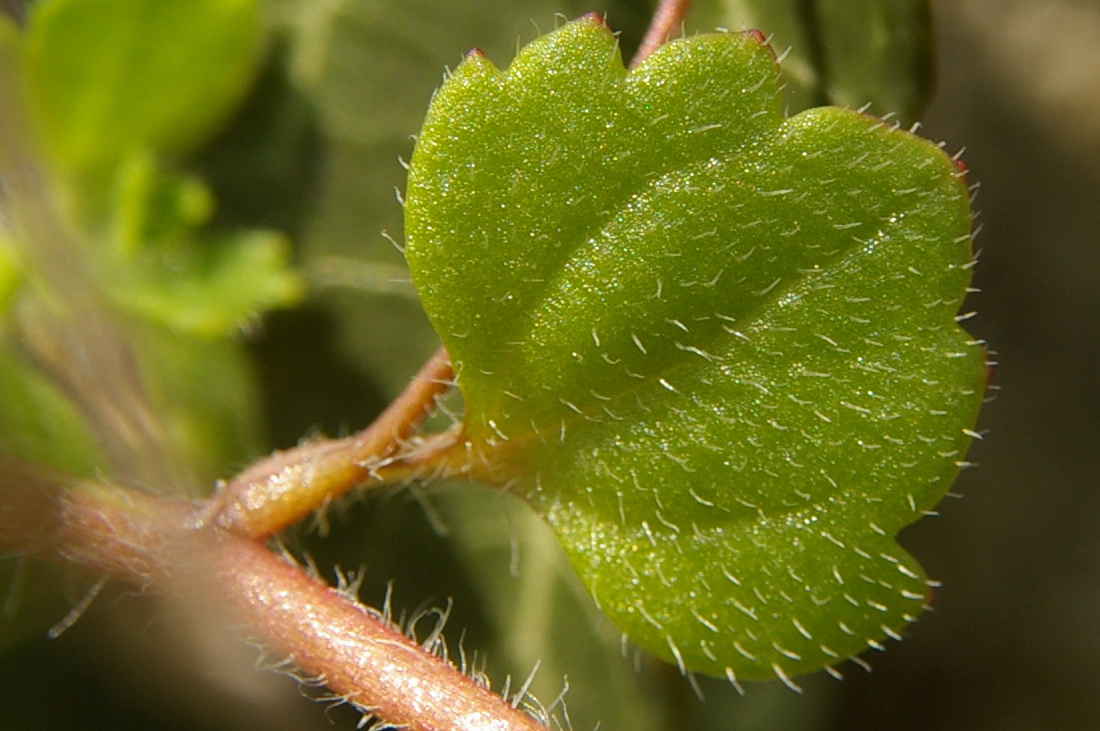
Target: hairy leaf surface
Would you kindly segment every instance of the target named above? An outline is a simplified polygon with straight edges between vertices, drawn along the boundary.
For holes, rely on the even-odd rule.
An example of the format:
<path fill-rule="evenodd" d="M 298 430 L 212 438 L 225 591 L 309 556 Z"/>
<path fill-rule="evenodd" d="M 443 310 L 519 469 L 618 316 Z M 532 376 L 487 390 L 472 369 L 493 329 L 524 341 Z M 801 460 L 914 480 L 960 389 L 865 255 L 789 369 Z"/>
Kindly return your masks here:
<path fill-rule="evenodd" d="M 668 44 L 628 74 L 612 36 L 596 16 L 587 16 L 531 43 L 504 72 L 475 50 L 449 77 L 433 101 L 412 159 L 406 205 L 407 257 L 428 314 L 450 352 L 466 403 L 465 440 L 455 452 L 459 469 L 522 494 L 549 521 L 598 605 L 637 643 L 686 669 L 747 679 L 790 676 L 833 664 L 897 634 L 922 611 L 928 592 L 920 565 L 895 542 L 896 533 L 934 505 L 956 475 L 981 398 L 984 354 L 954 320 L 968 283 L 971 258 L 968 192 L 957 167 L 936 146 L 852 111 L 826 107 L 783 118 L 774 55 L 756 34 L 700 36 Z"/>

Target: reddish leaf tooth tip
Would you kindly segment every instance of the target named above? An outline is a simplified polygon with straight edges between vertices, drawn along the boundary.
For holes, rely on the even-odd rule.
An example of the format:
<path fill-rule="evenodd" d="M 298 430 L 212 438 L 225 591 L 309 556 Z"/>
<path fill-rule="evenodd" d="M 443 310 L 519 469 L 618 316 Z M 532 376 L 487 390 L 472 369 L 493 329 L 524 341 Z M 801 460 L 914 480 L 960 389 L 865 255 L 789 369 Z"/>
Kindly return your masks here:
<path fill-rule="evenodd" d="M 741 31 L 741 35 L 756 41 L 761 45 L 767 46 L 770 45 L 766 35 L 758 29 L 748 29 Z"/>
<path fill-rule="evenodd" d="M 969 166 L 959 157 L 957 156 L 952 158 L 952 160 L 960 177 L 965 181 L 969 172 Z"/>
<path fill-rule="evenodd" d="M 740 31 L 740 35 L 754 41 L 768 50 L 777 61 L 779 61 L 779 57 L 775 50 L 771 45 L 768 37 L 760 29 L 748 29 Z"/>
<path fill-rule="evenodd" d="M 486 55 L 483 50 L 477 47 L 473 47 L 465 55 L 465 59 L 476 58 L 486 58 Z"/>
<path fill-rule="evenodd" d="M 596 11 L 592 11 L 581 16 L 577 20 L 583 20 L 605 28 L 608 28 L 605 14 Z"/>

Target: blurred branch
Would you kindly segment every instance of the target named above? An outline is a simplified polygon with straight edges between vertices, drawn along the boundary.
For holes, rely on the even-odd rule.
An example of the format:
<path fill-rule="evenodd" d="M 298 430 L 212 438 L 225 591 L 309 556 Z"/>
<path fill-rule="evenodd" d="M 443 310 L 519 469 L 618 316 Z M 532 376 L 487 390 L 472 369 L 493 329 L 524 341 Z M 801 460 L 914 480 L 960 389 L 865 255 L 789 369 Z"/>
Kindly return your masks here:
<path fill-rule="evenodd" d="M 31 0 L 0 0 L 0 11 L 6 14 L 15 20 L 20 25 L 24 24 L 26 19 Z"/>
<path fill-rule="evenodd" d="M 691 5 L 692 0 L 661 0 L 648 29 L 636 53 L 629 64 L 633 69 L 654 51 L 670 39 L 678 32 Z"/>
<path fill-rule="evenodd" d="M 188 494 L 193 488 L 145 389 L 131 342 L 120 320 L 103 299 L 92 280 L 92 268 L 87 256 L 89 248 L 67 224 L 58 208 L 57 192 L 50 187 L 36 158 L 26 116 L 25 95 L 11 46 L 0 49 L 0 196 L 0 228 L 6 231 L 26 266 L 32 285 L 16 311 L 19 339 L 29 355 L 81 409 L 111 465 L 113 477 L 128 484 L 164 494 Z"/>
<path fill-rule="evenodd" d="M 349 592 L 336 590 L 256 543 L 201 522 L 202 506 L 173 498 L 161 498 L 116 486 L 77 481 L 0 457 L 0 550 L 69 562 L 175 598 L 192 610 L 210 609 L 201 604 L 211 601 L 229 606 L 245 634 L 288 661 L 305 677 L 320 679 L 337 696 L 392 726 L 423 731 L 499 728 L 533 731 L 543 726 L 432 652 L 434 640 L 425 647 L 396 630 L 386 617 L 359 604 Z"/>

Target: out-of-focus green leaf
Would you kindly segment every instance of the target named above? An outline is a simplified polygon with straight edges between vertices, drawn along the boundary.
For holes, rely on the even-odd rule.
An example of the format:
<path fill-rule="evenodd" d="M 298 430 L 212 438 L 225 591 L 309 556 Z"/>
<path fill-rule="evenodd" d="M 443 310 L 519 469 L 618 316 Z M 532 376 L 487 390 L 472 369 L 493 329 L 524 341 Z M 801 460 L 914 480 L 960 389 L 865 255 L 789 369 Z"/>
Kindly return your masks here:
<path fill-rule="evenodd" d="M 792 112 L 823 104 L 860 108 L 869 103 L 876 114 L 894 113 L 911 124 L 921 112 L 931 93 L 933 48 L 928 0 L 714 0 L 698 0 L 690 18 L 694 27 L 758 28 L 767 35 L 776 51 L 784 55 L 783 72 L 785 83 L 784 100 Z"/>
<path fill-rule="evenodd" d="M 0 349 L 0 451 L 11 456 L 45 465 L 74 474 L 94 476 L 104 465 L 93 438 L 76 409 L 58 388 L 38 371 L 5 350 Z"/>
<path fill-rule="evenodd" d="M 214 337 L 232 334 L 248 324 L 264 310 L 294 302 L 301 296 L 301 282 L 288 268 L 289 244 L 277 233 L 256 231 L 227 235 L 219 239 L 183 242 L 178 246 L 155 247 L 141 253 L 111 290 L 111 295 L 120 306 L 178 331 L 204 337 Z"/>
<path fill-rule="evenodd" d="M 634 641 L 683 668 L 747 679 L 790 676 L 830 665 L 898 634 L 922 611 L 928 592 L 920 565 L 895 542 L 896 533 L 936 504 L 959 470 L 982 396 L 985 354 L 955 322 L 971 265 L 969 195 L 958 168 L 937 146 L 849 110 L 825 107 L 783 119 L 774 58 L 754 35 L 706 35 L 667 44 L 628 75 L 603 23 L 590 15 L 526 46 L 505 72 L 474 52 L 455 70 L 434 98 L 411 163 L 406 210 L 407 254 L 414 281 L 454 363 L 466 404 L 465 439 L 455 450 L 453 467 L 523 494 L 552 525 L 597 603 Z"/>
<path fill-rule="evenodd" d="M 19 283 L 21 277 L 20 268 L 15 257 L 15 252 L 11 245 L 0 234 L 0 321 L 8 312 Z"/>
<path fill-rule="evenodd" d="M 179 331 L 203 337 L 215 337 L 235 333 L 265 310 L 292 304 L 302 296 L 303 285 L 290 263 L 290 244 L 283 235 L 267 231 L 212 233 L 202 229 L 212 215 L 213 199 L 207 187 L 196 178 L 160 169 L 149 154 L 134 153 L 119 168 L 113 206 L 113 224 L 106 234 L 113 244 L 100 253 L 98 265 L 103 274 L 109 296 L 124 309 Z"/>
<path fill-rule="evenodd" d="M 211 492 L 216 481 L 255 458 L 264 448 L 262 429 L 263 412 L 260 407 L 256 375 L 249 358 L 239 342 L 230 338 L 197 338 L 192 334 L 183 334 L 157 325 L 135 326 L 138 355 L 160 423 L 181 458 L 180 462 L 189 468 L 189 476 L 200 494 Z"/>
<path fill-rule="evenodd" d="M 142 373 L 118 379 L 133 386 L 135 405 L 127 407 L 154 421 L 163 453 L 145 454 L 140 447 L 112 454 L 112 468 L 127 471 L 130 463 L 173 463 L 173 470 L 132 470 L 154 492 L 170 488 L 154 476 L 187 472 L 204 486 L 256 453 L 259 415 L 254 398 L 254 381 L 239 343 L 223 339 L 252 324 L 262 311 L 294 302 L 301 296 L 302 284 L 289 265 L 290 246 L 283 235 L 259 231 L 235 233 L 208 228 L 214 200 L 199 179 L 172 170 L 161 153 L 177 153 L 199 140 L 239 100 L 252 68 L 259 37 L 255 0 L 191 0 L 174 4 L 140 0 L 48 0 L 36 6 L 24 37 L 6 25 L 4 38 L 22 51 L 7 56 L 4 96 L 12 110 L 2 140 L 13 184 L 5 200 L 14 255 L 3 273 L 3 292 L 20 297 L 22 321 L 13 325 L 13 338 L 35 332 L 34 347 L 61 354 L 87 346 L 87 363 L 98 363 L 95 337 L 84 344 L 65 343 L 65 327 L 75 325 L 71 333 L 87 333 L 80 320 L 87 314 L 110 336 L 100 350 L 139 360 Z M 83 379 L 52 373 L 73 392 L 65 394 L 87 411 L 101 444 L 112 444 L 112 422 L 90 408 L 115 393 L 103 383 L 121 370 L 108 367 Z M 44 165 L 19 113 L 27 101 L 40 143 L 57 165 Z M 33 392 L 34 379 L 47 380 L 28 366 L 13 376 L 12 392 Z M 41 185 L 21 184 L 24 169 L 39 165 Z M 15 420 L 4 428 L 38 444 L 34 430 L 19 431 Z M 38 321 L 55 310 L 62 313 L 57 329 Z M 35 285 L 16 292 L 20 274 Z M 65 187 L 68 172 L 79 185 Z"/>
<path fill-rule="evenodd" d="M 149 2 L 145 0 L 47 0 L 34 5 L 25 46 L 31 99 L 44 144 L 61 166 L 81 172 L 112 167 L 131 149 L 149 148 L 174 153 L 192 144 L 210 131 L 239 97 L 254 65 L 258 36 L 256 0 L 189 0 L 177 2 Z"/>
<path fill-rule="evenodd" d="M 176 243 L 192 234 L 195 229 L 209 222 L 214 206 L 213 198 L 205 185 L 193 176 L 173 174 L 160 168 L 147 150 L 130 154 L 120 165 L 116 178 L 115 197 L 112 203 L 114 221 L 110 235 L 113 240 L 113 252 L 123 257 L 130 257 L 141 251 L 148 243 L 161 244 L 168 242 Z"/>

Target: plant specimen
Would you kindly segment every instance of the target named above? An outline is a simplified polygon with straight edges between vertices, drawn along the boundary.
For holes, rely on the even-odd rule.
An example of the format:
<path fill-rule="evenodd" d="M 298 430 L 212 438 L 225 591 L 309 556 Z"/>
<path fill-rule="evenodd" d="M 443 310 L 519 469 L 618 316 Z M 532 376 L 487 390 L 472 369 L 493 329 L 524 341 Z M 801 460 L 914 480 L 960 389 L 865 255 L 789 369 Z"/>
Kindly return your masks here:
<path fill-rule="evenodd" d="M 7 108 L 30 110 L 7 118 L 2 142 L 6 245 L 0 282 L 23 357 L 7 353 L 8 369 L 33 408 L 56 414 L 53 440 L 6 441 L 0 496 L 0 549 L 70 562 L 176 596 L 208 592 L 241 618 L 247 633 L 383 723 L 414 728 L 534 728 L 536 720 L 483 689 L 441 659 L 436 634 L 422 646 L 395 629 L 389 615 L 368 609 L 267 549 L 262 543 L 350 490 L 456 478 L 484 483 L 521 497 L 549 523 L 596 604 L 631 640 L 680 668 L 740 681 L 776 678 L 796 689 L 795 675 L 832 666 L 901 633 L 928 602 L 929 587 L 918 563 L 895 542 L 897 532 L 933 507 L 963 465 L 986 381 L 985 351 L 956 322 L 972 266 L 969 195 L 964 168 L 935 145 L 880 119 L 848 109 L 818 108 L 785 117 L 776 55 L 759 32 L 705 34 L 663 44 L 628 71 L 602 16 L 585 15 L 526 45 L 504 71 L 475 49 L 446 77 L 418 135 L 405 193 L 406 253 L 415 286 L 444 347 L 372 426 L 343 439 L 314 439 L 263 460 L 225 481 L 207 499 L 181 497 L 197 469 L 177 445 L 189 418 L 241 429 L 240 412 L 206 393 L 211 372 L 234 378 L 238 355 L 227 335 L 252 313 L 302 296 L 279 236 L 259 231 L 208 239 L 209 199 L 202 185 L 164 163 L 214 123 L 247 77 L 253 42 L 239 32 L 256 8 L 245 0 L 195 2 L 184 23 L 171 6 L 114 0 L 135 24 L 117 23 L 85 0 L 45 2 L 26 33 L 3 25 Z M 200 36 L 213 62 L 176 96 L 132 110 L 124 101 L 142 96 Z M 98 24 L 111 32 L 82 62 L 97 68 L 93 83 L 73 85 L 75 59 L 55 51 Z M 464 402 L 459 423 L 435 432 L 420 427 L 454 379 Z M 146 72 L 110 77 L 151 30 L 177 42 L 152 49 Z M 166 352 L 195 360 L 184 376 L 149 376 Z M 173 406 L 177 426 L 152 419 L 156 400 Z M 211 460 L 199 429 L 190 452 Z M 94 351 L 90 371 L 69 356 Z M 62 434 L 67 448 L 48 453 Z"/>

